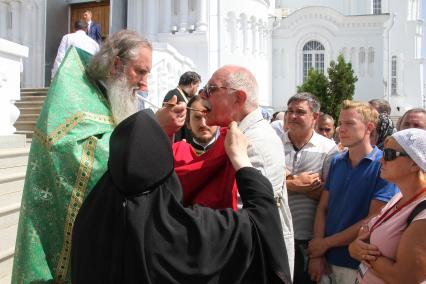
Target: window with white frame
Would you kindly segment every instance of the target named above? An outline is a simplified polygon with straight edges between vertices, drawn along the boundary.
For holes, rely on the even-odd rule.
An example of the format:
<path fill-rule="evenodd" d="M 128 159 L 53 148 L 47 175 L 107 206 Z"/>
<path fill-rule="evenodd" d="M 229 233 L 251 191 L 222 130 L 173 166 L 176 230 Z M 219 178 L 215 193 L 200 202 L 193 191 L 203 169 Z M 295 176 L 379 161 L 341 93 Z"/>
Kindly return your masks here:
<path fill-rule="evenodd" d="M 320 42 L 316 41 L 309 41 L 304 45 L 303 50 L 303 80 L 304 82 L 307 77 L 310 69 L 314 69 L 319 72 L 323 74 L 324 74 L 324 59 L 325 51 L 324 47 Z"/>
<path fill-rule="evenodd" d="M 397 69 L 398 65 L 397 56 L 392 56 L 391 63 L 391 95 L 398 95 L 398 71 Z"/>
<path fill-rule="evenodd" d="M 382 1 L 380 0 L 373 0 L 373 14 L 381 14 L 382 12 Z"/>

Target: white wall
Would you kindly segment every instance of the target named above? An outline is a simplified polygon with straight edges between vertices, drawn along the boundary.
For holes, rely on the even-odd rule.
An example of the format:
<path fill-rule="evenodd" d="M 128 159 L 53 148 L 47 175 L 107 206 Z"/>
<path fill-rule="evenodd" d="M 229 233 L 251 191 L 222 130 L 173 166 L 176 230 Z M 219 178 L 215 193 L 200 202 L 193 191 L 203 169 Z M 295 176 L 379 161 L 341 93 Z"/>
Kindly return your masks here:
<path fill-rule="evenodd" d="M 22 81 L 21 85 L 25 87 L 44 87 L 45 41 L 45 20 L 46 0 L 28 0 L 24 1 L 14 0 L 0 0 L 0 37 L 28 47 L 29 49 L 29 54 L 28 58 L 24 59 L 24 71 L 22 75 Z"/>
<path fill-rule="evenodd" d="M 268 1 L 244 0 L 225 1 L 217 1 L 217 17 L 214 19 L 218 21 L 218 27 L 219 35 L 216 43 L 212 37 L 209 43 L 218 48 L 216 68 L 228 64 L 240 65 L 246 67 L 253 73 L 257 80 L 259 87 L 259 105 L 269 106 L 272 104 L 271 87 L 271 29 L 272 25 L 269 21 L 269 15 L 270 7 Z M 212 25 L 210 31 L 212 33 L 216 32 L 216 28 Z M 211 54 L 214 61 L 216 54 Z M 210 65 L 210 72 L 212 72 L 213 65 Z"/>
<path fill-rule="evenodd" d="M 282 21 L 280 28 L 274 31 L 273 38 L 273 52 L 274 56 L 273 65 L 273 107 L 280 108 L 285 104 L 289 97 L 296 93 L 296 86 L 303 84 L 303 55 L 302 51 L 304 44 L 311 40 L 319 41 L 325 47 L 325 70 L 327 70 L 330 60 L 335 60 L 340 53 L 344 54 L 347 61 L 351 60 L 358 79 L 356 84 L 355 99 L 362 100 L 367 100 L 384 96 L 383 74 L 383 57 L 384 41 L 383 34 L 385 23 L 389 19 L 389 15 L 371 16 L 344 16 L 334 9 L 322 7 L 311 7 L 298 10 Z M 364 72 L 360 71 L 359 54 L 361 48 L 365 49 L 365 55 Z M 368 66 L 368 48 L 374 48 L 374 62 L 372 66 Z M 354 56 L 351 56 L 352 52 L 354 49 Z"/>

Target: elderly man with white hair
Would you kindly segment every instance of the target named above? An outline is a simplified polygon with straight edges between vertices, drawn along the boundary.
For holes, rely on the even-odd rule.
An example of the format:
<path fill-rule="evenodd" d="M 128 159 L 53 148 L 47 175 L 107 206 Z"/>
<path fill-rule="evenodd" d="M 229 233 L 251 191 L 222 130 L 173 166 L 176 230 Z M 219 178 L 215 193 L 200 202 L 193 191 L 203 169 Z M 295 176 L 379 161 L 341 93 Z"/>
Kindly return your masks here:
<path fill-rule="evenodd" d="M 287 192 L 284 181 L 285 163 L 283 146 L 280 140 L 272 128 L 267 121 L 263 119 L 258 103 L 258 87 L 256 79 L 250 71 L 244 67 L 227 65 L 220 68 L 214 73 L 201 93 L 204 105 L 207 109 L 206 121 L 208 125 L 218 125 L 224 127 L 228 126 L 232 121 L 236 121 L 239 125 L 239 129 L 245 134 L 249 142 L 248 155 L 253 166 L 257 169 L 261 171 L 264 176 L 268 178 L 272 185 L 274 190 L 274 194 L 279 210 L 284 239 L 291 273 L 293 272 L 294 254 L 293 228 L 290 210 L 288 204 Z"/>

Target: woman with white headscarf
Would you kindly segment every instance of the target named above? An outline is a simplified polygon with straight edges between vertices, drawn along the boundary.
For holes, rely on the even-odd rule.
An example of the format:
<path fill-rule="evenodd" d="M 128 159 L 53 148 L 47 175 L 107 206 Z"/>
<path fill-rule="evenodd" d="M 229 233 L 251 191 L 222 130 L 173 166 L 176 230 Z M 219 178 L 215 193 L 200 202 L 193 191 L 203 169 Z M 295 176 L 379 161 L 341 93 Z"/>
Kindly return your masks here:
<path fill-rule="evenodd" d="M 361 228 L 358 238 L 350 244 L 349 249 L 350 255 L 361 262 L 357 277 L 357 283 L 426 283 L 426 172 L 426 131 L 412 128 L 395 133 L 385 141 L 382 160 L 381 177 L 397 185 L 401 192 L 395 195 L 381 211 L 379 215 L 369 220 L 367 224 Z"/>

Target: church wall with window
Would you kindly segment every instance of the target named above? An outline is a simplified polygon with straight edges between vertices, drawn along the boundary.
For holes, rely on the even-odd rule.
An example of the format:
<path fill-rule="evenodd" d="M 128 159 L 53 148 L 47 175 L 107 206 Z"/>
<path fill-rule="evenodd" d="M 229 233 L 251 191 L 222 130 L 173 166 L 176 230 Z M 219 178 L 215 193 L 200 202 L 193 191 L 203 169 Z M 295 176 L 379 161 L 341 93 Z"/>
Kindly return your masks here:
<path fill-rule="evenodd" d="M 389 7 L 390 11 L 395 12 L 395 17 L 394 24 L 390 32 L 390 48 L 391 56 L 389 67 L 389 74 L 390 86 L 388 96 L 390 99 L 394 114 L 399 116 L 406 108 L 422 106 L 423 103 L 422 98 L 424 95 L 423 81 L 421 76 L 422 62 L 421 48 L 423 39 L 423 20 L 420 19 L 421 0 L 408 0 L 406 1 L 389 1 Z M 395 81 L 397 82 L 396 94 L 391 85 Z M 396 75 L 393 74 L 396 66 Z M 401 111 L 397 111 L 398 106 Z M 393 63 L 396 59 L 396 65 Z"/>
<path fill-rule="evenodd" d="M 278 107 L 284 106 L 289 97 L 295 93 L 298 85 L 302 84 L 307 71 L 311 66 L 326 72 L 331 60 L 335 60 L 339 54 L 343 54 L 346 60 L 352 62 L 354 70 L 359 79 L 356 85 L 355 99 L 366 100 L 378 97 L 383 97 L 386 88 L 383 83 L 384 37 L 376 35 L 383 35 L 385 24 L 389 19 L 389 15 L 382 15 L 374 16 L 370 15 L 353 17 L 344 15 L 333 9 L 322 7 L 311 7 L 298 10 L 282 21 L 281 26 L 273 33 L 273 54 L 279 55 L 285 49 L 285 59 L 273 60 L 273 64 L 279 64 L 273 68 L 273 105 Z M 281 72 L 280 64 L 286 64 L 285 72 Z"/>

